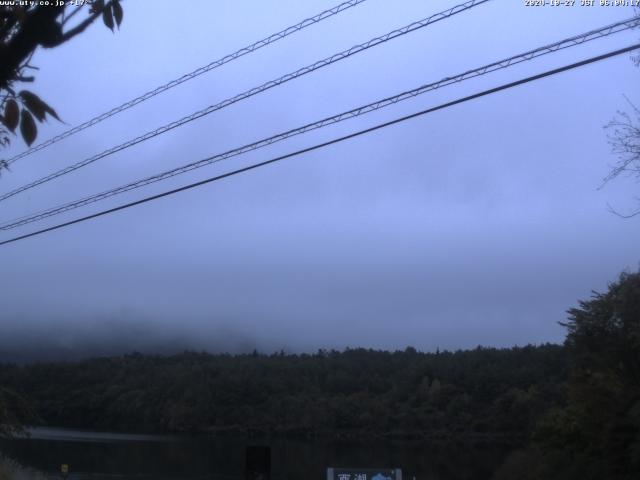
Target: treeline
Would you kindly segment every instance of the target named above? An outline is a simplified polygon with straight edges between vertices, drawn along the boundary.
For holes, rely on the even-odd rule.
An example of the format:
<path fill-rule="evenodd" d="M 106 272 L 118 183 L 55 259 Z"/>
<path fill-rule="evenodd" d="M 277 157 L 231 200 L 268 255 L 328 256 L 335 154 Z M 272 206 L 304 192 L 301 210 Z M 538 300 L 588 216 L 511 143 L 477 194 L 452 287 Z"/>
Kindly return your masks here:
<path fill-rule="evenodd" d="M 359 349 L 317 352 L 313 355 L 259 354 L 232 356 L 190 352 L 168 357 L 138 354 L 70 363 L 42 363 L 27 365 L 0 365 L 0 424 L 13 429 L 24 421 L 17 412 L 35 411 L 41 424 L 94 429 L 158 432 L 217 432 L 276 433 L 343 436 L 407 436 L 425 438 L 502 438 L 521 447 L 508 458 L 492 479 L 549 480 L 631 480 L 640 478 L 640 272 L 622 274 L 605 293 L 597 293 L 568 312 L 565 345 L 545 345 L 506 349 L 480 348 L 468 351 L 421 353 L 410 347 L 403 351 L 389 352 Z M 33 409 L 24 403 L 29 398 Z"/>
<path fill-rule="evenodd" d="M 7 364 L 0 366 L 0 384 L 30 399 L 43 424 L 79 428 L 151 432 L 192 432 L 235 431 L 249 433 L 329 434 L 336 436 L 389 435 L 431 437 L 471 435 L 526 437 L 542 413 L 562 403 L 564 383 L 566 379 L 566 355 L 563 347 L 556 344 L 507 349 L 479 348 L 469 351 L 421 353 L 412 348 L 394 352 L 354 349 L 297 355 L 278 354 L 221 355 L 187 352 L 172 356 L 133 354 L 120 357 L 94 359 L 70 363 L 40 363 L 20 366 Z"/>

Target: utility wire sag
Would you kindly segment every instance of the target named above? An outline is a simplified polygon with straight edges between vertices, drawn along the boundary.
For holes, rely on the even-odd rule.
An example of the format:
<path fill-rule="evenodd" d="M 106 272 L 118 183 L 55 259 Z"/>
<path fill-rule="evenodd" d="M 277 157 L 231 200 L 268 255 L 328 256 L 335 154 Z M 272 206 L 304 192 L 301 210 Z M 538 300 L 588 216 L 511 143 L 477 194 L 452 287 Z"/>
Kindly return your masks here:
<path fill-rule="evenodd" d="M 45 141 L 5 161 L 10 165 L 18 160 L 50 146 L 74 134 L 91 127 L 107 119 L 139 104 L 166 91 L 201 75 L 250 53 L 254 52 L 266 46 L 274 43 L 305 28 L 318 23 L 343 11 L 360 4 L 368 0 L 349 0 L 329 9 L 319 13 L 298 23 L 251 44 L 182 76 L 145 93 L 87 121 Z"/>
<path fill-rule="evenodd" d="M 304 133 L 321 128 L 372 112 L 431 91 L 499 70 L 558 51 L 640 26 L 640 16 L 628 19 L 577 35 L 485 65 L 481 67 L 463 72 L 378 101 L 310 123 L 300 127 L 290 130 L 193 162 L 99 193 L 71 202 L 4 222 L 0 226 L 0 230 L 6 231 L 81 207 L 197 169 L 215 163 L 259 149 Z"/>
<path fill-rule="evenodd" d="M 360 44 L 307 66 L 256 87 L 203 109 L 116 146 L 32 182 L 0 195 L 0 202 L 18 194 L 70 173 L 104 158 L 179 127 L 236 103 L 302 76 L 399 37 L 415 31 L 485 3 L 492 0 L 469 0 L 469 1 L 433 15 L 429 17 Z"/>
<path fill-rule="evenodd" d="M 178 193 L 275 163 L 286 159 L 294 157 L 338 143 L 421 116 L 479 98 L 567 71 L 639 49 L 640 43 L 636 44 L 558 68 L 502 85 L 471 95 L 408 115 L 325 142 L 242 168 L 154 195 L 122 205 L 69 221 L 0 242 L 0 246 L 12 243 L 106 215 L 112 213 Z"/>

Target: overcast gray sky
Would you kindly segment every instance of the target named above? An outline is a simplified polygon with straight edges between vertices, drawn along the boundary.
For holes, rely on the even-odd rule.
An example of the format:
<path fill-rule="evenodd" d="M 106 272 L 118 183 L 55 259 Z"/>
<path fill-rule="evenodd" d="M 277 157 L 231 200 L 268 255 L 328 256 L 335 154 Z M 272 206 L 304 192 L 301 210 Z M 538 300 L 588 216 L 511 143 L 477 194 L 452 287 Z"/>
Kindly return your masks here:
<path fill-rule="evenodd" d="M 626 104 L 623 93 L 640 105 L 640 72 L 625 55 L 447 109 L 328 148 L 79 225 L 0 247 L 0 352 L 4 358 L 20 358 L 25 351 L 94 354 L 132 349 L 191 348 L 232 351 L 252 349 L 300 351 L 347 347 L 447 349 L 563 341 L 565 311 L 640 263 L 640 219 L 620 219 L 607 211 L 607 203 L 624 212 L 634 208 L 639 184 L 624 178 L 597 190 L 615 160 L 602 127 Z M 496 0 L 246 100 L 0 204 L 1 221 L 65 202 L 265 137 L 435 80 L 632 16 L 631 7 L 526 7 L 522 0 Z M 67 125 L 52 121 L 40 127 L 40 141 L 232 51 L 337 4 L 337 0 L 188 1 L 124 2 L 125 16 L 121 30 L 114 35 L 100 23 L 61 48 L 38 52 L 32 62 L 40 67 L 32 89 L 55 108 Z M 370 0 L 361 5 L 187 83 L 14 164 L 13 171 L 0 179 L 2 193 L 171 121 L 366 40 L 455 5 L 457 1 Z M 37 224 L 47 226 L 313 144 L 490 87 L 634 43 L 640 36 L 637 31 L 622 33 L 427 94 L 395 106 Z M 25 149 L 18 139 L 2 156 L 9 157 Z M 35 224 L 3 234 L 2 239 L 37 228 Z"/>

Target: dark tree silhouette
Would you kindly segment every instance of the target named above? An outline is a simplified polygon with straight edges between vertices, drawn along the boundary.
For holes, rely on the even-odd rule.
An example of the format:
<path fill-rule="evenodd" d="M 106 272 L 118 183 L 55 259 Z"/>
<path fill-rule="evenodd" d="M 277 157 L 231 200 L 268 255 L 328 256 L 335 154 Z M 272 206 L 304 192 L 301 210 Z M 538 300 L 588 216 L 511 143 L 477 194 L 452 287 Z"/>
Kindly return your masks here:
<path fill-rule="evenodd" d="M 627 98 L 630 109 L 630 113 L 626 111 L 618 111 L 616 117 L 605 127 L 611 131 L 608 137 L 613 153 L 618 156 L 618 161 L 614 166 L 610 173 L 605 179 L 605 183 L 623 174 L 629 174 L 635 176 L 640 182 L 640 109 Z M 640 214 L 640 206 L 633 211 L 627 214 L 622 214 L 611 208 L 612 212 L 624 218 L 629 218 Z"/>
<path fill-rule="evenodd" d="M 33 400 L 37 412 L 48 425 L 115 430 L 268 433 L 304 435 L 327 435 L 344 437 L 403 436 L 426 438 L 470 437 L 524 440 L 539 416 L 558 403 L 565 372 L 564 349 L 556 344 L 507 349 L 479 348 L 469 351 L 421 353 L 411 348 L 394 352 L 354 349 L 343 351 L 319 351 L 316 355 L 252 354 L 232 356 L 188 352 L 168 357 L 138 354 L 68 363 L 40 363 L 21 366 L 0 364 L 0 383 Z"/>
<path fill-rule="evenodd" d="M 611 284 L 606 293 L 595 293 L 590 300 L 580 302 L 579 307 L 569 310 L 566 345 L 569 362 L 569 377 L 567 383 L 567 404 L 546 417 L 540 424 L 535 436 L 545 455 L 546 472 L 540 478 L 559 479 L 637 479 L 640 472 L 640 271 L 632 274 L 622 274 L 617 282 Z"/>
<path fill-rule="evenodd" d="M 35 423 L 40 421 L 31 406 L 30 402 L 24 397 L 13 390 L 0 386 L 0 437 L 10 437 L 16 434 L 23 432 L 23 423 Z"/>
<path fill-rule="evenodd" d="M 11 136 L 19 128 L 23 140 L 30 146 L 37 137 L 37 122 L 41 122 L 49 115 L 59 120 L 56 111 L 34 93 L 27 90 L 18 90 L 17 85 L 34 81 L 33 71 L 38 69 L 29 63 L 35 51 L 39 48 L 54 48 L 71 40 L 86 30 L 96 19 L 101 18 L 105 25 L 113 31 L 116 26 L 120 27 L 123 17 L 123 10 L 119 0 L 95 0 L 82 2 L 76 6 L 65 3 L 61 5 L 42 5 L 38 4 L 30 5 L 13 4 L 0 6 L 0 147 L 10 144 Z M 8 165 L 0 162 L 0 170 Z"/>
<path fill-rule="evenodd" d="M 38 69 L 29 63 L 38 47 L 53 48 L 63 44 L 85 31 L 97 18 L 101 17 L 105 25 L 112 30 L 121 24 L 123 17 L 123 11 L 119 0 L 112 0 L 106 3 L 102 0 L 94 0 L 74 7 L 68 3 L 60 5 L 21 5 L 19 1 L 12 5 L 0 5 L 0 147 L 6 147 L 18 128 L 23 139 L 30 146 L 37 138 L 37 128 L 36 121 L 43 122 L 48 115 L 59 120 L 57 112 L 37 95 L 29 90 L 18 90 L 17 85 L 34 81 L 35 77 L 29 73 Z M 27 408 L 19 396 L 6 389 L 0 388 L 0 434 L 14 432 L 19 429 L 21 414 Z M 0 159 L 0 172 L 8 167 L 6 161 Z"/>
<path fill-rule="evenodd" d="M 628 174 L 634 176 L 640 181 L 640 110 L 632 101 L 625 97 L 630 108 L 630 111 L 618 111 L 616 115 L 605 127 L 609 131 L 608 138 L 612 151 L 618 158 L 618 160 L 607 177 L 605 177 L 603 185 L 616 178 L 624 174 Z M 611 212 L 623 218 L 629 218 L 640 215 L 640 198 L 637 198 L 639 206 L 631 212 L 626 214 L 621 213 L 609 206 Z M 632 60 L 636 66 L 640 68 L 640 53 L 632 57 Z M 635 8 L 636 15 L 640 16 L 640 8 Z"/>

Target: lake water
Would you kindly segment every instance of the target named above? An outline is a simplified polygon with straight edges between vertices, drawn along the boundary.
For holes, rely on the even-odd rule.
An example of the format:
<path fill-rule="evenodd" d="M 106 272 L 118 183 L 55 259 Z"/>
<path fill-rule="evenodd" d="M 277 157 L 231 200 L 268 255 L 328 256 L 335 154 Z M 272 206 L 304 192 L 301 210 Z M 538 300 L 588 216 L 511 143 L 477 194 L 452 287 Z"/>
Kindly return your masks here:
<path fill-rule="evenodd" d="M 345 441 L 303 440 L 279 438 L 194 437 L 124 434 L 92 432 L 50 428 L 31 429 L 31 438 L 0 440 L 0 451 L 24 465 L 38 469 L 52 476 L 59 472 L 61 464 L 68 464 L 72 473 L 68 479 L 120 480 L 129 479 L 239 479 L 243 478 L 246 445 L 270 445 L 272 454 L 272 475 L 274 480 L 325 480 L 327 466 L 341 467 L 402 468 L 404 479 L 429 480 L 490 480 L 493 473 L 503 461 L 510 449 L 507 445 L 480 443 L 461 443 L 451 444 L 399 441 Z"/>

